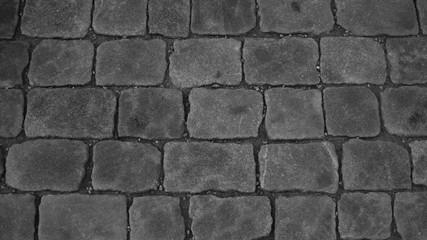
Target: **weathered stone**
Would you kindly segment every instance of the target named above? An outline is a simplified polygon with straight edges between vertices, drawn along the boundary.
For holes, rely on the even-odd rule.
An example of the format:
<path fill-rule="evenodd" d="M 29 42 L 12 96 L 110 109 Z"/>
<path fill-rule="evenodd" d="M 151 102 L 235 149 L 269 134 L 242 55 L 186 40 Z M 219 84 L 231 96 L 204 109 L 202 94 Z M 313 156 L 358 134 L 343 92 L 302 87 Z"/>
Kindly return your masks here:
<path fill-rule="evenodd" d="M 159 34 L 164 36 L 175 37 L 187 37 L 189 33 L 190 9 L 190 0 L 177 0 L 173 1 L 165 0 L 157 0 L 155 1 L 149 1 L 148 9 L 150 18 L 148 22 L 149 28 L 150 33 Z"/>
<path fill-rule="evenodd" d="M 415 141 L 409 144 L 411 148 L 413 167 L 412 177 L 415 184 L 427 185 L 427 141 Z"/>
<path fill-rule="evenodd" d="M 253 147 L 249 144 L 224 144 L 204 142 L 170 142 L 165 145 L 164 166 L 165 175 L 164 184 L 166 191 L 197 192 L 208 190 L 222 190 L 220 191 L 235 190 L 245 192 L 251 192 L 255 190 L 255 163 L 253 155 Z"/>
<path fill-rule="evenodd" d="M 101 44 L 97 51 L 96 76 L 97 84 L 102 85 L 159 85 L 163 82 L 167 66 L 166 59 L 166 44 L 163 40 L 158 39 L 154 40 L 122 40 L 112 41 Z"/>
<path fill-rule="evenodd" d="M 328 134 L 336 136 L 363 137 L 369 137 L 378 135 L 380 132 L 380 121 L 378 105 L 378 100 L 372 91 L 366 87 L 358 86 L 353 87 L 329 87 L 324 90 L 324 105 L 326 117 L 326 125 Z"/>
<path fill-rule="evenodd" d="M 127 90 L 121 93 L 119 107 L 118 132 L 120 136 L 131 136 L 151 139 L 162 138 L 180 138 L 184 132 L 184 110 L 182 96 L 181 92 L 173 89 L 155 88 L 140 88 Z"/>
<path fill-rule="evenodd" d="M 240 34 L 245 33 L 254 28 L 256 24 L 255 5 L 255 0 L 237 0 L 233 1 L 223 0 L 192 0 L 192 10 L 191 29 L 193 33 L 200 34 Z"/>
<path fill-rule="evenodd" d="M 276 212 L 275 216 L 276 220 L 275 239 L 278 240 L 285 239 L 300 240 L 323 239 L 336 239 L 335 228 L 335 203 L 331 198 L 324 196 L 301 196 L 292 198 L 279 197 L 276 201 Z"/>
<path fill-rule="evenodd" d="M 295 85 L 302 84 L 313 85 L 319 83 L 319 75 L 316 69 L 316 65 L 318 60 L 318 47 L 315 41 L 312 39 L 286 37 L 282 39 L 246 39 L 244 44 L 243 55 L 245 62 L 244 66 L 245 72 L 246 82 L 250 84 L 264 84 L 277 85 L 281 84 L 288 85 Z"/>
<path fill-rule="evenodd" d="M 408 152 L 401 146 L 391 142 L 381 141 L 369 141 L 353 139 L 343 144 L 342 174 L 345 189 L 354 190 L 384 190 L 403 189 L 411 187 L 410 168 L 410 164 Z"/>
<path fill-rule="evenodd" d="M 422 31 L 425 33 L 427 32 L 427 2 L 425 1 L 423 1 L 419 0 L 421 1 L 416 1 L 417 7 L 417 9 L 419 13 L 419 19 Z"/>
<path fill-rule="evenodd" d="M 115 95 L 111 91 L 100 89 L 91 89 L 87 88 L 81 89 L 66 89 L 33 89 L 28 92 L 28 106 L 27 115 L 25 121 L 25 132 L 28 137 L 47 136 L 51 136 L 75 138 L 107 138 L 113 135 L 114 116 L 116 103 Z"/>
<path fill-rule="evenodd" d="M 135 198 L 130 209 L 130 225 L 131 229 L 130 236 L 130 240 L 148 239 L 152 240 L 175 239 L 185 239 L 185 231 L 184 220 L 181 214 L 180 203 L 180 199 L 166 196 L 150 196 L 148 197 L 141 197 Z"/>
<path fill-rule="evenodd" d="M 322 81 L 326 83 L 339 84 L 345 83 L 356 84 L 372 83 L 373 84 L 383 84 L 386 79 L 386 64 L 385 55 L 382 46 L 377 42 L 368 38 L 357 38 L 335 37 L 327 37 L 321 39 L 320 44 L 322 53 L 320 62 Z"/>
<path fill-rule="evenodd" d="M 190 218 L 192 218 L 192 228 L 195 239 L 215 240 L 224 239 L 233 239 L 237 240 L 250 239 L 256 239 L 268 235 L 271 229 L 272 219 L 270 213 L 270 204 L 268 198 L 259 196 L 224 198 L 219 198 L 215 196 L 193 196 L 190 200 Z"/>
<path fill-rule="evenodd" d="M 0 197 L 0 235 L 1 239 L 20 240 L 24 240 L 33 239 L 35 230 L 34 227 L 35 211 L 34 197 L 28 194 L 2 194 Z"/>
<path fill-rule="evenodd" d="M 170 75 L 172 83 L 178 87 L 182 88 L 186 88 L 217 83 L 227 85 L 236 85 L 240 83 L 242 79 L 242 73 L 240 57 L 241 42 L 233 39 L 190 39 L 188 40 L 182 40 L 174 42 L 174 51 L 170 58 Z"/>
<path fill-rule="evenodd" d="M 20 133 L 22 129 L 22 125 L 24 118 L 24 95 L 21 90 L 13 89 L 9 89 L 3 90 L 3 88 L 0 92 L 0 137 L 16 137 Z"/>
<path fill-rule="evenodd" d="M 289 190 L 296 190 L 335 193 L 338 188 L 338 159 L 333 145 L 327 141 L 322 143 L 292 144 L 272 144 L 262 146 L 259 153 L 260 175 L 261 186 L 263 189 L 280 191 Z"/>
<path fill-rule="evenodd" d="M 214 138 L 237 138 L 256 137 L 258 134 L 258 129 L 262 119 L 262 114 L 263 104 L 262 95 L 256 91 L 241 89 L 232 90 L 224 89 L 219 89 L 213 90 L 201 88 L 191 90 L 189 97 L 190 107 L 190 112 L 188 116 L 187 125 L 190 136 L 197 138 L 213 139 Z"/>
<path fill-rule="evenodd" d="M 288 88 L 273 88 L 275 89 L 270 89 L 265 92 L 265 97 L 267 108 L 265 123 L 268 136 L 272 139 L 293 139 L 316 138 L 322 138 L 324 135 L 324 122 L 322 104 L 322 96 L 320 90 L 304 90 Z"/>
<path fill-rule="evenodd" d="M 58 191 L 77 191 L 85 173 L 85 164 L 88 159 L 88 149 L 87 145 L 80 141 L 60 140 L 52 140 L 40 139 L 10 146 L 6 162 L 6 183 L 12 187 L 22 190 L 29 191 L 51 190 Z"/>
<path fill-rule="evenodd" d="M 39 209 L 40 213 L 40 219 L 38 235 L 40 240 L 51 240 L 66 239 L 71 240 L 92 239 L 115 240 L 123 240 L 127 239 L 127 235 L 126 230 L 127 226 L 126 197 L 119 195 L 114 196 L 108 195 L 90 195 L 71 194 L 67 195 L 51 195 L 43 196 L 41 202 Z"/>
<path fill-rule="evenodd" d="M 70 38 L 81 38 L 86 35 L 91 23 L 91 15 L 92 1 L 82 0 L 63 0 L 59 1 L 53 0 L 27 0 L 25 3 L 24 13 L 22 18 L 21 27 L 22 34 L 34 37 L 42 37 L 51 38 L 55 37 Z"/>
<path fill-rule="evenodd" d="M 404 193 L 397 193 L 394 204 L 394 216 L 396 223 L 398 232 L 402 238 L 402 240 L 423 240 L 427 238 L 427 193 L 415 192 L 408 192 Z"/>
<path fill-rule="evenodd" d="M 0 87 L 11 87 L 23 84 L 22 74 L 29 61 L 29 44 L 25 42 L 19 41 L 0 41 Z"/>
<path fill-rule="evenodd" d="M 9 39 L 12 38 L 15 32 L 16 27 L 18 23 L 18 18 L 19 0 L 2 0 L 0 3 L 0 38 L 5 38 Z"/>
<path fill-rule="evenodd" d="M 94 189 L 107 190 L 116 190 L 124 192 L 134 192 L 143 191 L 156 188 L 158 184 L 158 180 L 160 173 L 160 168 L 161 154 L 153 145 L 137 143 L 116 141 L 111 140 L 98 143 L 94 146 L 93 160 L 92 183 Z"/>
<path fill-rule="evenodd" d="M 31 85 L 49 86 L 72 85 L 79 85 L 88 83 L 91 79 L 93 55 L 94 55 L 94 45 L 89 41 L 70 41 L 44 40 L 34 49 L 28 75 L 29 80 Z"/>
<path fill-rule="evenodd" d="M 321 0 L 259 0 L 258 3 L 259 7 L 260 21 L 260 25 L 261 31 L 266 32 L 291 33 L 310 33 L 319 34 L 333 29 L 334 21 L 329 1 Z"/>

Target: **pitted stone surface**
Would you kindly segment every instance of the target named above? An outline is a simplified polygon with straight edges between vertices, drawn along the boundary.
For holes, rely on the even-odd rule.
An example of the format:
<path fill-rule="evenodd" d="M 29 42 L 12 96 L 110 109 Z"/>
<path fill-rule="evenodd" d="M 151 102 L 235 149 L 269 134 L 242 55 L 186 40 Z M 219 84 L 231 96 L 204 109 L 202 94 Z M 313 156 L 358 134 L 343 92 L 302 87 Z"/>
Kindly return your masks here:
<path fill-rule="evenodd" d="M 36 210 L 35 211 L 34 197 L 29 194 L 2 194 L 0 197 L 0 235 L 1 239 L 20 240 L 24 240 L 33 239 L 35 229 L 34 228 L 34 222 Z"/>
<path fill-rule="evenodd" d="M 40 213 L 40 219 L 38 235 L 40 240 L 51 240 L 66 239 L 71 240 L 92 239 L 115 240 L 126 240 L 127 217 L 126 208 L 126 197 L 118 195 L 114 196 L 108 195 L 92 195 L 71 194 L 67 195 L 51 195 L 43 196 L 41 202 L 39 209 Z"/>
<path fill-rule="evenodd" d="M 82 41 L 78 40 L 74 41 L 45 40 L 37 45 L 32 54 L 32 58 L 28 74 L 28 77 L 31 85 L 45 86 L 78 85 L 86 84 L 91 80 L 92 64 L 94 52 L 94 45 L 89 41 Z"/>
<path fill-rule="evenodd" d="M 165 0 L 158 0 L 154 1 L 149 1 L 148 6 L 149 15 L 149 19 L 148 24 L 150 33 L 159 34 L 170 37 L 187 37 L 189 33 L 190 9 L 190 0 L 177 0 L 173 1 Z"/>
<path fill-rule="evenodd" d="M 347 84 L 362 84 L 366 83 L 379 84 L 383 84 L 386 79 L 386 64 L 385 55 L 382 46 L 377 42 L 371 39 L 367 38 L 326 37 L 321 39 L 320 44 L 322 54 L 320 62 L 322 81 L 326 83 L 337 84 L 349 83 Z"/>
<path fill-rule="evenodd" d="M 108 90 L 86 88 L 80 89 L 59 88 L 61 89 L 33 89 L 28 92 L 28 104 L 27 115 L 25 121 L 25 129 L 26 135 L 30 137 L 45 136 L 52 136 L 74 138 L 105 138 L 113 136 L 113 124 L 116 102 L 114 93 Z"/>
<path fill-rule="evenodd" d="M 0 137 L 16 137 L 20 133 L 22 129 L 22 125 L 24 118 L 24 95 L 21 90 L 13 89 L 1 89 L 0 92 Z"/>
<path fill-rule="evenodd" d="M 414 193 L 416 192 L 411 193 L 397 193 L 394 204 L 394 217 L 396 222 L 397 228 L 398 233 L 402 236 L 402 240 L 423 240 L 427 238 L 427 193 Z"/>
<path fill-rule="evenodd" d="M 184 132 L 184 109 L 182 97 L 182 93 L 178 90 L 161 88 L 141 88 L 137 89 L 130 89 L 122 92 L 120 97 L 119 106 L 118 131 L 120 136 L 125 136 L 145 138 L 149 139 L 166 138 L 180 138 Z"/>
<path fill-rule="evenodd" d="M 207 85 L 216 83 L 226 85 L 236 85 L 240 83 L 242 79 L 242 73 L 240 57 L 241 42 L 233 39 L 190 39 L 188 40 L 180 40 L 174 42 L 174 51 L 170 57 L 170 75 L 172 83 L 176 86 L 182 88 L 187 88 L 196 86 Z"/>
<path fill-rule="evenodd" d="M 276 199 L 276 214 L 275 212 L 276 222 L 275 239 L 278 240 L 286 239 L 299 240 L 324 239 L 336 239 L 335 228 L 335 203 L 331 198 L 324 196 L 300 196 L 296 197 L 280 197 Z"/>
<path fill-rule="evenodd" d="M 187 125 L 190 136 L 197 138 L 207 139 L 220 138 L 239 138 L 256 137 L 258 134 L 258 129 L 262 119 L 262 114 L 263 104 L 262 95 L 257 91 L 241 89 L 232 90 L 222 89 L 213 90 L 198 88 L 192 90 L 189 95 L 190 107 L 190 112 L 188 116 Z"/>
<path fill-rule="evenodd" d="M 303 84 L 312 85 L 316 84 L 320 81 L 316 66 L 318 59 L 318 46 L 313 39 L 286 37 L 282 39 L 260 39 L 250 38 L 245 40 L 243 52 L 243 56 L 245 60 L 244 68 L 246 80 L 245 81 L 250 84 L 291 85 L 298 85 Z"/>
<path fill-rule="evenodd" d="M 23 84 L 23 74 L 24 68 L 28 65 L 29 59 L 29 45 L 27 42 L 19 41 L 0 41 L 0 87 L 11 87 Z"/>
<path fill-rule="evenodd" d="M 2 0 L 0 3 L 0 38 L 4 38 L 8 39 L 12 38 L 15 32 L 16 27 L 18 23 L 19 0 Z"/>
<path fill-rule="evenodd" d="M 268 197 L 255 196 L 245 197 L 219 198 L 215 196 L 194 196 L 190 198 L 190 217 L 193 219 L 192 224 L 192 229 L 195 239 L 215 240 L 230 239 L 236 240 L 255 239 L 268 235 L 270 231 L 272 222 L 270 211 L 270 205 Z"/>
<path fill-rule="evenodd" d="M 427 141 L 414 141 L 409 144 L 409 145 L 411 149 L 412 156 L 413 170 L 412 174 L 413 182 L 416 184 L 426 185 L 427 187 Z"/>
<path fill-rule="evenodd" d="M 170 142 L 165 145 L 164 150 L 165 154 L 164 159 L 164 169 L 165 173 L 164 186 L 167 191 L 178 192 L 198 192 L 208 190 L 219 190 L 221 191 L 234 190 L 245 192 L 251 192 L 255 190 L 255 164 L 252 145 L 246 144 L 222 143 L 224 144 L 204 142 Z"/>
<path fill-rule="evenodd" d="M 131 229 L 130 236 L 130 240 L 148 239 L 152 240 L 175 239 L 184 239 L 186 235 L 185 232 L 184 220 L 181 214 L 180 203 L 180 199 L 166 196 L 150 196 L 148 197 L 141 197 L 135 198 L 130 209 L 130 225 Z"/>
<path fill-rule="evenodd" d="M 406 189 L 411 187 L 410 166 L 410 162 L 408 153 L 403 147 L 391 142 L 381 141 L 369 141 L 353 139 L 343 144 L 343 150 L 342 171 L 344 186 L 345 189 L 354 190 L 381 190 Z"/>
<path fill-rule="evenodd" d="M 97 84 L 102 85 L 159 85 L 163 82 L 166 70 L 166 44 L 163 40 L 157 39 L 155 40 L 122 40 L 112 41 L 101 44 L 97 51 L 96 76 Z"/>

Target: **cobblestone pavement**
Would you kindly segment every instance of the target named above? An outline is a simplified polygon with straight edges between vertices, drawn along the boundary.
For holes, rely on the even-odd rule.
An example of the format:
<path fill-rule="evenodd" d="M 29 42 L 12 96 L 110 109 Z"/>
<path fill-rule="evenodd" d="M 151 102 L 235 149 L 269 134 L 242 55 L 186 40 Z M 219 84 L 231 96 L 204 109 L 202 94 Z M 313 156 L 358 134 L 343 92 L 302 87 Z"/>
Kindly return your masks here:
<path fill-rule="evenodd" d="M 126 240 L 149 239 L 208 240 L 212 239 L 317 240 L 364 239 L 427 240 L 427 35 L 427 0 L 92 0 L 0 0 L 0 240 Z"/>

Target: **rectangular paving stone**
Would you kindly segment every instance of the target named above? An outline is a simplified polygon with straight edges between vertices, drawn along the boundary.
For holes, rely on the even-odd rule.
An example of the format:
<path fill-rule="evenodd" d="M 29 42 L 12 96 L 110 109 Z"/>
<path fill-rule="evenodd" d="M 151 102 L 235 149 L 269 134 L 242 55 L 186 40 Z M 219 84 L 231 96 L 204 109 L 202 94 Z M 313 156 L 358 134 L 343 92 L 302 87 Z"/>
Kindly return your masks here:
<path fill-rule="evenodd" d="M 393 142 L 381 141 L 368 141 L 357 139 L 352 139 L 343 144 L 342 174 L 343 176 L 344 188 L 350 190 L 382 190 L 407 189 L 411 187 L 410 162 L 408 152 L 401 146 Z"/>
<path fill-rule="evenodd" d="M 29 141 L 19 144 L 12 145 L 9 149 L 6 162 L 6 183 L 11 187 L 26 191 L 39 191 L 43 190 L 64 191 L 74 191 L 78 190 L 80 184 L 83 179 L 85 172 L 85 164 L 88 159 L 88 146 L 84 143 L 79 141 L 61 140 L 54 140 L 38 139 L 40 140 Z"/>
<path fill-rule="evenodd" d="M 213 90 L 209 89 L 197 88 L 191 91 L 189 96 L 190 108 L 190 112 L 188 116 L 187 125 L 190 136 L 197 138 L 207 139 L 222 138 L 239 138 L 256 137 L 258 134 L 258 129 L 262 119 L 262 113 L 263 105 L 262 94 L 253 90 L 237 89 L 233 90 L 225 89 L 219 89 Z"/>
<path fill-rule="evenodd" d="M 322 105 L 322 95 L 320 91 L 315 89 L 311 90 L 306 90 L 287 88 L 274 88 L 266 91 L 265 93 L 265 97 L 267 108 L 265 123 L 265 125 L 269 139 L 295 139 L 318 138 L 322 138 L 324 135 L 324 121 Z"/>
<path fill-rule="evenodd" d="M 173 84 L 178 87 L 183 88 L 187 88 L 211 84 L 236 85 L 240 83 L 242 79 L 242 73 L 240 55 L 241 42 L 233 39 L 197 39 L 179 40 L 174 42 L 174 51 L 170 57 L 170 77 Z"/>
<path fill-rule="evenodd" d="M 162 40 L 157 39 L 153 40 L 121 40 L 105 42 L 99 46 L 97 50 L 96 73 L 96 81 L 98 85 L 159 85 L 163 82 L 167 66 L 166 59 L 166 43 Z"/>
<path fill-rule="evenodd" d="M 92 195 L 70 194 L 68 195 L 48 195 L 42 197 L 40 207 L 40 219 L 38 235 L 40 240 L 51 240 L 66 239 L 71 240 L 92 239 L 115 240 L 127 240 L 127 230 L 126 197 L 121 195 Z"/>
<path fill-rule="evenodd" d="M 24 120 L 24 95 L 22 91 L 17 89 L 1 89 L 0 92 L 0 137 L 9 137 L 7 138 L 16 137 L 22 130 L 22 124 Z"/>
<path fill-rule="evenodd" d="M 369 38 L 365 38 L 353 37 L 349 38 L 343 37 L 327 37 L 321 39 L 320 44 L 322 54 L 321 57 L 320 64 L 322 80 L 324 83 L 335 84 L 362 84 L 366 83 L 377 84 L 379 85 L 384 83 L 386 79 L 386 64 L 385 55 L 382 46 L 377 42 Z"/>
<path fill-rule="evenodd" d="M 245 77 L 245 81 L 250 84 L 289 85 L 300 85 L 298 84 L 313 85 L 319 83 L 319 75 L 316 69 L 316 65 L 319 58 L 318 53 L 318 48 L 317 44 L 313 39 L 307 38 L 286 37 L 281 39 L 260 39 L 250 38 L 245 40 L 243 52 Z"/>
<path fill-rule="evenodd" d="M 57 89 L 33 89 L 28 92 L 28 105 L 27 114 L 24 125 L 26 135 L 29 137 L 37 137 L 50 136 L 74 138 L 103 138 L 112 137 L 113 133 L 114 118 L 116 103 L 116 99 L 114 93 L 108 90 L 87 88 L 79 89 L 72 89 L 61 88 Z"/>
<path fill-rule="evenodd" d="M 16 27 L 18 23 L 19 0 L 2 0 L 0 3 L 0 38 L 11 39 L 13 36 L 15 32 Z"/>
<path fill-rule="evenodd" d="M 0 41 L 0 66 L 2 66 L 0 69 L 0 87 L 12 87 L 23 84 L 23 75 L 24 68 L 28 65 L 29 59 L 29 43 L 22 41 Z"/>
<path fill-rule="evenodd" d="M 91 80 L 92 68 L 92 64 L 94 52 L 94 45 L 89 41 L 69 41 L 45 40 L 38 44 L 33 51 L 28 75 L 29 81 L 31 85 L 46 86 L 77 85 L 87 84 Z"/>
<path fill-rule="evenodd" d="M 420 26 L 424 34 L 425 33 L 427 32 L 427 3 L 426 1 L 418 0 L 416 1 L 417 7 L 417 9 L 419 13 L 419 21 L 421 26 Z"/>
<path fill-rule="evenodd" d="M 33 239 L 35 228 L 34 230 L 35 208 L 34 197 L 29 194 L 2 194 L 0 197 L 0 235 L 1 239 L 26 240 Z"/>
<path fill-rule="evenodd" d="M 209 190 L 214 190 L 225 191 L 232 190 L 246 192 L 253 192 L 255 189 L 255 162 L 253 154 L 253 147 L 249 144 L 220 143 L 200 142 L 168 142 L 164 148 L 164 169 L 165 173 L 164 186 L 166 191 L 177 192 L 199 192 Z"/>
<path fill-rule="evenodd" d="M 186 235 L 185 231 L 184 220 L 181 214 L 180 204 L 180 200 L 181 199 L 167 196 L 150 196 L 146 197 L 141 197 L 135 198 L 129 211 L 130 225 L 131 230 L 130 235 L 130 240 L 148 239 L 152 240 L 175 239 L 184 239 Z"/>
<path fill-rule="evenodd" d="M 296 144 L 272 144 L 262 146 L 259 153 L 260 175 L 261 188 L 273 191 L 288 191 L 292 190 L 309 191 L 335 193 L 338 188 L 338 159 L 333 144 L 326 142 L 318 143 Z"/>
<path fill-rule="evenodd" d="M 190 0 L 177 0 L 173 1 L 165 0 L 157 0 L 155 1 L 149 1 L 148 6 L 149 15 L 148 24 L 150 33 L 159 34 L 170 37 L 187 37 L 189 33 L 190 15 Z"/>
<path fill-rule="evenodd" d="M 184 110 L 182 93 L 178 90 L 161 88 L 141 88 L 125 90 L 121 94 L 119 104 L 118 131 L 119 136 L 136 137 L 149 139 L 172 138 L 180 138 L 184 133 Z"/>
<path fill-rule="evenodd" d="M 230 239 L 258 239 L 269 234 L 271 229 L 272 219 L 270 213 L 270 205 L 268 197 L 258 196 L 223 198 L 213 196 L 194 196 L 190 198 L 190 218 L 192 218 L 192 231 L 195 239 L 215 240 Z"/>
<path fill-rule="evenodd" d="M 412 160 L 413 166 L 412 173 L 412 177 L 413 183 L 421 185 L 426 185 L 427 187 L 427 141 L 423 140 L 425 141 L 415 141 L 410 143 L 409 145 L 411 149 Z"/>
<path fill-rule="evenodd" d="M 397 230 L 403 240 L 423 240 L 427 238 L 427 193 L 423 192 L 407 192 L 403 193 L 397 193 L 395 198 L 394 207 L 394 217 L 396 222 Z"/>

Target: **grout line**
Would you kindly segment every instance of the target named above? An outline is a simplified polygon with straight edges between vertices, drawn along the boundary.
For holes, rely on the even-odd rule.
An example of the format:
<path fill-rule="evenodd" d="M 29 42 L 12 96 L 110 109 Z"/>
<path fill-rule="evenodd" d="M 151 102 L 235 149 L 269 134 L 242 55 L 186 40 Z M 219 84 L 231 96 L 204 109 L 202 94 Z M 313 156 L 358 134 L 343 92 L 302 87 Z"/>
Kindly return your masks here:
<path fill-rule="evenodd" d="M 149 25 L 150 18 L 149 15 L 149 8 L 150 0 L 146 0 L 146 20 L 145 18 L 146 22 L 145 21 L 146 26 L 145 26 L 146 28 L 145 35 L 149 35 L 150 34 Z"/>
<path fill-rule="evenodd" d="M 127 222 L 127 230 L 126 228 L 127 236 L 127 240 L 131 240 L 130 235 L 131 230 L 130 221 L 130 209 L 133 203 L 133 197 L 127 194 L 126 197 L 127 202 L 126 203 Z"/>
<path fill-rule="evenodd" d="M 277 198 L 274 196 L 269 196 L 270 203 L 270 207 L 271 209 L 270 214 L 272 219 L 271 230 L 270 235 L 269 233 L 268 238 L 272 240 L 275 239 L 276 221 L 276 206 L 275 202 Z"/>
<path fill-rule="evenodd" d="M 161 154 L 160 164 L 159 175 L 158 182 L 158 186 L 157 190 L 161 191 L 165 191 L 164 189 L 164 185 L 163 185 L 165 177 L 164 162 L 164 155 L 165 157 L 164 147 L 165 143 L 161 143 L 163 144 L 159 147 L 158 148 Z"/>
<path fill-rule="evenodd" d="M 395 218 L 394 213 L 395 195 L 396 195 L 394 192 L 389 194 L 391 198 L 391 208 L 392 220 L 390 225 L 390 229 L 391 239 L 402 239 L 397 229 L 396 221 Z"/>
<path fill-rule="evenodd" d="M 189 211 L 190 211 L 190 196 L 186 195 L 182 197 L 180 197 L 180 204 L 181 214 L 184 220 L 185 230 L 185 236 L 186 234 L 185 240 L 194 240 L 193 235 L 191 227 L 192 223 L 192 219 L 191 219 Z"/>
<path fill-rule="evenodd" d="M 188 0 L 189 2 L 189 17 L 188 32 L 187 37 L 190 38 L 193 36 L 191 25 L 192 25 L 192 21 L 193 7 L 193 0 Z"/>
<path fill-rule="evenodd" d="M 39 240 L 38 234 L 39 232 L 40 213 L 39 211 L 42 196 L 38 194 L 35 194 L 34 197 L 35 212 L 34 223 L 34 240 Z"/>
<path fill-rule="evenodd" d="M 93 158 L 94 144 L 96 144 L 97 143 L 92 141 L 86 144 L 88 144 L 88 158 L 84 166 L 85 171 L 84 176 L 80 184 L 79 188 L 79 192 L 82 193 L 86 193 L 91 194 L 93 193 L 92 178 L 93 162 Z"/>
<path fill-rule="evenodd" d="M 23 14 L 26 2 L 26 0 L 21 0 L 19 1 L 18 10 L 18 19 L 12 39 L 16 39 L 17 37 L 21 35 L 21 31 L 20 27 L 21 25 Z"/>
<path fill-rule="evenodd" d="M 413 2 L 416 14 L 416 17 L 418 25 L 419 35 L 422 35 L 423 34 L 420 18 L 420 13 L 419 11 L 417 2 L 420 1 L 425 1 L 423 0 L 413 0 Z"/>

